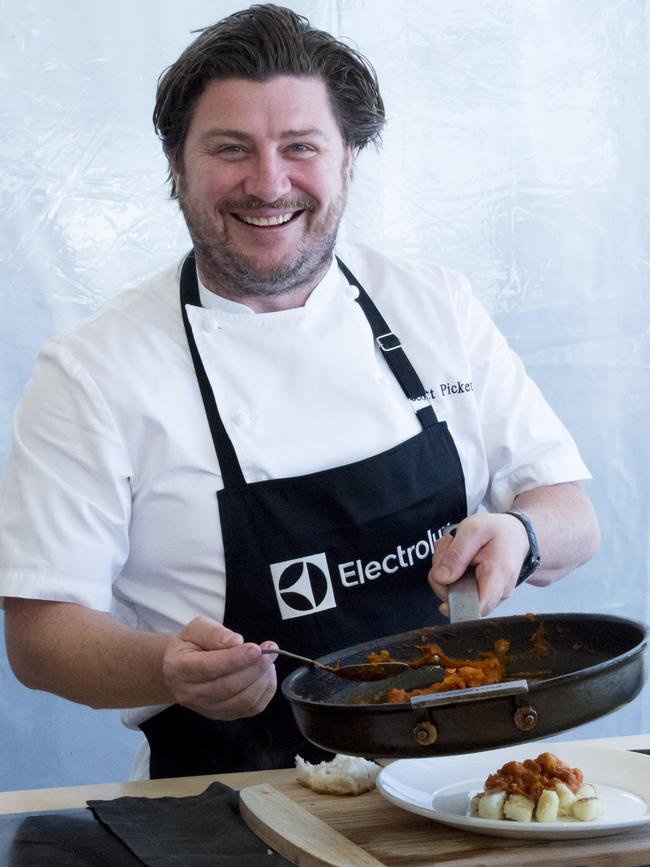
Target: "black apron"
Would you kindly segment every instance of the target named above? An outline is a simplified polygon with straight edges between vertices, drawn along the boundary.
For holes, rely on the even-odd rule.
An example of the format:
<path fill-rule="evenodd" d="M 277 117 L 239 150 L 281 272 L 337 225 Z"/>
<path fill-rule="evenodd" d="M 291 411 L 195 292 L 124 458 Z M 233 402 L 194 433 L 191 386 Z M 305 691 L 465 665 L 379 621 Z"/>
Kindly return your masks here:
<path fill-rule="evenodd" d="M 417 401 L 421 432 L 389 450 L 343 466 L 301 476 L 246 483 L 237 457 L 223 424 L 187 318 L 185 305 L 201 306 L 194 255 L 188 255 L 181 272 L 181 308 L 187 338 L 225 486 L 217 494 L 225 555 L 226 589 L 224 624 L 254 643 L 272 639 L 281 647 L 313 658 L 358 643 L 440 622 L 438 603 L 427 581 L 433 547 L 443 528 L 467 516 L 464 476 L 459 456 L 445 422 L 438 422 L 421 382 L 398 341 L 363 288 L 340 260 L 336 260 L 349 282 L 359 290 L 357 300 L 367 318 L 377 344 L 408 398 Z M 171 706 L 140 725 L 151 745 L 150 778 L 292 767 L 296 753 L 313 762 L 332 757 L 300 736 L 289 705 L 279 689 L 267 708 L 254 717 L 233 721 L 212 721 L 180 705 Z M 276 663 L 279 682 L 296 664 L 279 657 Z"/>

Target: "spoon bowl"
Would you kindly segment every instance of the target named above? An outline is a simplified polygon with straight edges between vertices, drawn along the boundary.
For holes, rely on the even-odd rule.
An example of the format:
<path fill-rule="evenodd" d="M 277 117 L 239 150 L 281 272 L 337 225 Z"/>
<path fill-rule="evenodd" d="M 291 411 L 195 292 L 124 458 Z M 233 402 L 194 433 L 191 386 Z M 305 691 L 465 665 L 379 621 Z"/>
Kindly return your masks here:
<path fill-rule="evenodd" d="M 307 663 L 327 671 L 346 680 L 366 682 L 387 679 L 410 669 L 409 663 L 397 662 L 361 663 L 355 664 L 331 666 L 303 656 L 279 649 L 261 649 L 262 654 L 280 654 Z"/>

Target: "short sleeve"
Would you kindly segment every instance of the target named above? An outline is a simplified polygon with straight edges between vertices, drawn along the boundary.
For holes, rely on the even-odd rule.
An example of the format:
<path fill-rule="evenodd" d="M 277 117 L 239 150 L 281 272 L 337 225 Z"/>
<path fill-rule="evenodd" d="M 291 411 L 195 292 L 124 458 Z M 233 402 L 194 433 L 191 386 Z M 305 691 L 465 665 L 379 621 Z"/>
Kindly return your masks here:
<path fill-rule="evenodd" d="M 535 383 L 527 374 L 523 362 L 511 348 L 481 304 L 472 294 L 464 277 L 459 302 L 459 316 L 472 372 L 484 446 L 488 465 L 489 486 L 483 503 L 488 509 L 502 511 L 511 507 L 513 499 L 521 492 L 540 486 L 587 479 L 591 476 L 581 458 L 575 441 L 548 403 Z"/>
<path fill-rule="evenodd" d="M 0 595 L 73 602 L 100 610 L 110 611 L 112 583 L 121 570 L 128 555 L 128 532 L 131 504 L 131 472 L 127 451 L 105 402 L 93 380 L 66 347 L 53 341 L 43 349 L 14 417 L 12 446 L 0 488 Z"/>

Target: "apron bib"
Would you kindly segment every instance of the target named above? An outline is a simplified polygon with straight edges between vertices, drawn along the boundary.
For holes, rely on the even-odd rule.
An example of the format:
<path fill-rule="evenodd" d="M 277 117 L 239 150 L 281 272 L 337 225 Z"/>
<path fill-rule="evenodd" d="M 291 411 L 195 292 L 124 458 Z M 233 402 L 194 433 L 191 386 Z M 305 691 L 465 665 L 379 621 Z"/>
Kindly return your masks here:
<path fill-rule="evenodd" d="M 389 450 L 349 464 L 301 476 L 246 483 L 231 442 L 225 430 L 187 318 L 185 305 L 201 306 L 193 253 L 184 262 L 181 277 L 181 307 L 187 338 L 225 486 L 217 494 L 227 576 L 224 624 L 255 644 L 271 639 L 284 649 L 314 658 L 358 643 L 441 622 L 437 600 L 427 581 L 433 547 L 443 528 L 467 516 L 464 476 L 456 447 L 445 422 L 439 422 L 424 396 L 425 390 L 399 342 L 355 277 L 339 259 L 339 267 L 359 293 L 357 300 L 369 322 L 376 342 L 408 398 L 424 404 L 417 412 L 423 431 Z M 278 690 L 268 707 L 255 717 L 232 721 L 212 721 L 180 705 L 171 706 L 140 725 L 151 746 L 151 778 L 264 769 L 293 766 L 296 754 L 315 762 L 332 756 L 306 741 L 297 729 L 290 706 Z M 276 662 L 278 684 L 296 665 L 280 656 Z"/>

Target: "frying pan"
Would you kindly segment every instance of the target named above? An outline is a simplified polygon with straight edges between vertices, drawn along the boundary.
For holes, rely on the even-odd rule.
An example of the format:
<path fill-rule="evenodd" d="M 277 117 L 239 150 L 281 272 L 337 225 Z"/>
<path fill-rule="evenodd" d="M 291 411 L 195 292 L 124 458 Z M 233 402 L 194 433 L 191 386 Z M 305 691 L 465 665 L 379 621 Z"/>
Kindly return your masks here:
<path fill-rule="evenodd" d="M 395 705 L 386 702 L 386 691 L 394 686 L 412 689 L 440 680 L 439 669 L 414 669 L 378 684 L 349 684 L 320 669 L 302 666 L 283 680 L 282 693 L 291 705 L 298 728 L 311 743 L 333 752 L 370 757 L 419 757 L 480 751 L 542 738 L 585 723 L 613 711 L 633 699 L 641 691 L 645 678 L 645 650 L 648 632 L 643 624 L 616 616 L 587 614 L 545 614 L 512 616 L 433 626 L 360 644 L 319 658 L 324 664 L 363 662 L 370 651 L 388 650 L 395 660 L 411 660 L 419 656 L 418 644 L 437 642 L 448 657 L 473 658 L 494 648 L 494 640 L 506 638 L 511 642 L 504 683 L 470 689 L 426 694 Z M 548 656 L 537 654 L 530 639 L 541 625 L 549 650 Z"/>

